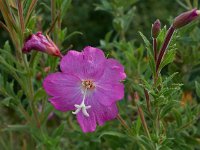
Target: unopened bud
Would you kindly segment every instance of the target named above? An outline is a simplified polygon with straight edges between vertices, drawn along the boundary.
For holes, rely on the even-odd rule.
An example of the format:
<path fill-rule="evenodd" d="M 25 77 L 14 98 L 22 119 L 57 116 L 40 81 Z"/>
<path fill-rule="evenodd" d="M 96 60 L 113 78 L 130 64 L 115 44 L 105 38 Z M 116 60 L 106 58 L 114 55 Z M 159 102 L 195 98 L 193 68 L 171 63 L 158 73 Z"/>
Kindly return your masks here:
<path fill-rule="evenodd" d="M 51 67 L 49 66 L 44 68 L 44 72 L 47 73 L 50 71 Z"/>
<path fill-rule="evenodd" d="M 22 49 L 23 52 L 26 53 L 30 52 L 31 50 L 35 50 L 40 51 L 46 53 L 50 55 L 61 57 L 62 57 L 62 53 L 61 55 L 60 51 L 53 41 L 47 36 L 45 36 L 41 33 L 43 32 L 38 32 L 35 34 L 33 34 L 29 36 L 26 40 Z"/>
<path fill-rule="evenodd" d="M 152 26 L 152 36 L 153 38 L 157 38 L 160 32 L 161 26 L 160 20 L 158 19 L 157 19 Z"/>
<path fill-rule="evenodd" d="M 40 81 L 42 78 L 42 73 L 40 72 L 39 71 L 36 75 L 36 80 Z"/>
<path fill-rule="evenodd" d="M 138 92 L 134 92 L 134 98 L 137 103 L 139 100 L 139 96 Z"/>
<path fill-rule="evenodd" d="M 192 9 L 192 10 L 185 12 L 181 14 L 174 19 L 173 24 L 172 26 L 176 29 L 178 29 L 188 24 L 197 18 L 200 14 L 200 10 L 194 9 Z"/>

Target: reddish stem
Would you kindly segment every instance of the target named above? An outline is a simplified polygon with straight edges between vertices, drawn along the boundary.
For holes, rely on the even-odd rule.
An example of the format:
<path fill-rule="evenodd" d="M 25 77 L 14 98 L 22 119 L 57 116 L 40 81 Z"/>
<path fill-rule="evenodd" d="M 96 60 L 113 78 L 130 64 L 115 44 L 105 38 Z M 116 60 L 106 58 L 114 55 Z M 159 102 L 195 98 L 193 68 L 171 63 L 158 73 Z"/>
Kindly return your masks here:
<path fill-rule="evenodd" d="M 150 98 L 147 90 L 144 88 L 145 97 L 147 105 L 147 110 L 148 108 L 149 113 L 151 113 L 151 109 Z"/>
<path fill-rule="evenodd" d="M 154 55 L 154 59 L 156 63 L 157 60 L 157 39 L 155 38 L 153 38 L 153 45 Z"/>
<path fill-rule="evenodd" d="M 172 25 L 168 30 L 168 31 L 165 38 L 164 42 L 160 50 L 160 51 L 156 64 L 156 73 L 158 73 L 158 70 L 161 63 L 162 58 L 163 58 L 167 48 L 171 40 L 173 34 L 175 30 L 175 29 Z"/>
<path fill-rule="evenodd" d="M 134 100 L 136 104 L 138 109 L 138 113 L 142 123 L 144 130 L 149 138 L 150 140 L 151 138 L 148 128 L 144 115 L 142 108 L 140 107 L 138 103 L 139 99 L 139 96 L 137 92 L 135 92 L 134 95 Z"/>

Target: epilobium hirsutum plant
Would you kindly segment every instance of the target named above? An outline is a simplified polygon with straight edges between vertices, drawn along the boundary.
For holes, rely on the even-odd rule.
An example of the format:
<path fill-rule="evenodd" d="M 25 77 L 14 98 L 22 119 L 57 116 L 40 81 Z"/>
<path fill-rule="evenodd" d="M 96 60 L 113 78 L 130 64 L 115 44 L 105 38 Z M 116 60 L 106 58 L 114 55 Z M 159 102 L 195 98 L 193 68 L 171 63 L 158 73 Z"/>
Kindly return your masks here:
<path fill-rule="evenodd" d="M 0 0 L 0 8 L 4 21 L 0 22 L 1 26 L 9 33 L 12 43 L 6 42 L 0 50 L 0 128 L 0 141 L 1 149 L 45 149 L 49 150 L 66 149 L 137 149 L 159 150 L 172 149 L 185 150 L 199 148 L 198 122 L 200 110 L 198 104 L 194 105 L 183 104 L 185 98 L 192 99 L 192 93 L 181 98 L 183 86 L 173 79 L 178 73 L 168 74 L 167 65 L 172 62 L 176 54 L 176 45 L 182 33 L 181 28 L 186 29 L 189 23 L 198 18 L 200 12 L 196 9 L 183 13 L 175 19 L 168 30 L 157 20 L 153 23 L 151 32 L 152 38 L 152 43 L 140 32 L 147 48 L 147 52 L 143 45 L 129 34 L 132 27 L 132 21 L 135 16 L 137 1 L 111 0 L 101 0 L 102 5 L 96 5 L 98 10 L 104 10 L 113 15 L 113 31 L 106 34 L 105 39 L 100 41 L 103 51 L 98 48 L 87 46 L 82 51 L 72 50 L 65 42 L 73 33 L 67 36 L 67 28 L 62 29 L 64 20 L 69 20 L 65 14 L 71 3 L 71 0 L 52 0 L 45 3 L 35 0 Z M 79 10 L 84 19 L 85 12 Z M 43 17 L 43 10 L 48 14 Z M 75 17 L 76 13 L 68 16 Z M 196 82 L 197 90 L 200 85 Z M 84 26 L 90 23 L 85 21 Z M 42 17 L 44 25 L 40 22 Z M 76 118 L 80 126 L 76 124 Z M 96 25 L 92 24 L 94 30 Z"/>

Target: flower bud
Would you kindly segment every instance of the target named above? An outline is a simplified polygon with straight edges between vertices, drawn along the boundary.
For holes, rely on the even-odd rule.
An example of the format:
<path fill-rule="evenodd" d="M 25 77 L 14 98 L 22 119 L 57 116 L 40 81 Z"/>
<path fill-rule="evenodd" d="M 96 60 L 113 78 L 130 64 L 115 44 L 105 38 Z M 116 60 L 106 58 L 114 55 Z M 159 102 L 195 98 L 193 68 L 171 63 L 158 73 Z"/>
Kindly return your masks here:
<path fill-rule="evenodd" d="M 44 68 L 44 72 L 47 73 L 50 71 L 51 67 L 49 66 Z"/>
<path fill-rule="evenodd" d="M 22 49 L 23 52 L 26 53 L 30 52 L 32 50 L 40 51 L 46 53 L 50 55 L 61 57 L 63 55 L 60 52 L 60 51 L 53 41 L 47 36 L 45 36 L 41 33 L 43 32 L 38 32 L 35 34 L 33 34 L 29 36 L 26 40 Z"/>
<path fill-rule="evenodd" d="M 158 19 L 157 19 L 152 26 L 152 36 L 153 38 L 157 38 L 160 32 L 161 26 L 160 20 Z"/>
<path fill-rule="evenodd" d="M 42 73 L 40 72 L 39 71 L 36 75 L 36 80 L 39 81 L 42 79 Z"/>
<path fill-rule="evenodd" d="M 188 24 L 194 20 L 199 16 L 200 12 L 200 10 L 194 9 L 191 10 L 186 12 L 185 12 L 181 14 L 174 19 L 173 24 L 172 26 L 176 29 L 178 29 Z"/>

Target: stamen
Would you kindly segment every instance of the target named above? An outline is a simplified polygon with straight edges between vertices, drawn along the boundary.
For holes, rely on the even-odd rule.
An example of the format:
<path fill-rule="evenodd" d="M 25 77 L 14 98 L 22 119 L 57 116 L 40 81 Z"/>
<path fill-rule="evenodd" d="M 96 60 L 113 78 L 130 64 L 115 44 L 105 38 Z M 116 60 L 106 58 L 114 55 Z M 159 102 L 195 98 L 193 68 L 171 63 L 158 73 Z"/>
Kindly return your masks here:
<path fill-rule="evenodd" d="M 87 106 L 85 105 L 85 101 L 87 90 L 87 88 L 86 88 L 83 93 L 83 99 L 80 105 L 76 104 L 74 105 L 77 109 L 71 113 L 74 114 L 78 114 L 82 109 L 82 113 L 85 115 L 83 116 L 89 117 L 89 115 L 87 111 L 87 109 L 91 108 L 90 104 L 89 106 Z"/>

